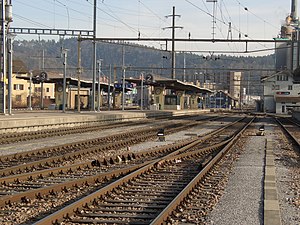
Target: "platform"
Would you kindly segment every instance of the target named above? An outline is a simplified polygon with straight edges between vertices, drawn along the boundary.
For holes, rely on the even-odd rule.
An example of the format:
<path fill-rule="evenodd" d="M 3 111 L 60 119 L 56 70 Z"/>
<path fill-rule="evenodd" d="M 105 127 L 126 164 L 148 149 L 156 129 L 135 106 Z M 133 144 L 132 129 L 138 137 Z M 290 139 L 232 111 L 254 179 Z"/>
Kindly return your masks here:
<path fill-rule="evenodd" d="M 63 113 L 62 111 L 49 111 L 36 110 L 32 111 L 13 111 L 12 115 L 0 115 L 0 134 L 8 130 L 23 128 L 26 130 L 30 130 L 30 127 L 41 126 L 46 126 L 53 127 L 53 125 L 62 126 L 73 126 L 80 125 L 80 123 L 97 122 L 120 121 L 137 120 L 141 119 L 168 116 L 191 115 L 195 114 L 208 113 L 208 110 L 190 110 L 170 111 L 172 110 L 164 111 L 151 111 L 147 110 L 143 111 L 139 110 L 109 111 L 92 112 L 88 111 L 83 111 L 79 113 L 71 111 Z"/>

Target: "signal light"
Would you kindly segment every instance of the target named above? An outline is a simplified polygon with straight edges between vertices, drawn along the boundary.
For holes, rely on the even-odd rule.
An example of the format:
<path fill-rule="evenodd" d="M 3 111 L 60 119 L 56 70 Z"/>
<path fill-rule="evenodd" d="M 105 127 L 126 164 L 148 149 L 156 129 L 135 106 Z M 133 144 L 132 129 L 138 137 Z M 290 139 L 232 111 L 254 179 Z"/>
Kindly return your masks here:
<path fill-rule="evenodd" d="M 276 92 L 277 95 L 290 95 L 290 92 Z"/>

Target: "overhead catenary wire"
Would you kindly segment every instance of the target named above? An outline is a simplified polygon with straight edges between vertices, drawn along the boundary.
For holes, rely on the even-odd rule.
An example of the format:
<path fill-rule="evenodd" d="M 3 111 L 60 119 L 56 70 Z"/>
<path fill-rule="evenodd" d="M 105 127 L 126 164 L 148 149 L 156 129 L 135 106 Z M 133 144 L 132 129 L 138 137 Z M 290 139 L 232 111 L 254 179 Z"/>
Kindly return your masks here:
<path fill-rule="evenodd" d="M 184 0 L 199 10 L 203 12 L 209 16 L 212 17 L 214 16 L 210 13 L 204 10 L 195 4 L 193 3 L 189 0 Z M 241 32 L 240 29 L 236 29 L 236 27 L 233 27 L 233 29 L 237 30 L 239 33 L 251 40 L 256 40 L 254 39 L 245 33 Z M 216 18 L 216 20 L 222 24 L 228 25 L 230 24 L 226 22 L 221 20 L 222 19 Z M 256 42 L 263 47 L 267 47 L 266 46 L 259 42 Z"/>

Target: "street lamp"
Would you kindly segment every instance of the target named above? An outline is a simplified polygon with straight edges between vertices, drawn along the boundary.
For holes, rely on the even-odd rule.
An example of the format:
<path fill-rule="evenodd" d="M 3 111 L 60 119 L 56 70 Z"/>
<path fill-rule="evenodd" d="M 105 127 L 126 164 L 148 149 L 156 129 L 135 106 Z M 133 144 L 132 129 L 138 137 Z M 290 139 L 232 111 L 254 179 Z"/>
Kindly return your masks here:
<path fill-rule="evenodd" d="M 124 112 L 125 98 L 125 83 L 126 69 L 124 65 L 122 69 L 123 70 L 122 81 L 122 109 Z"/>
<path fill-rule="evenodd" d="M 32 110 L 32 104 L 31 97 L 32 93 L 31 95 L 32 91 L 32 71 L 30 71 L 30 77 L 29 92 L 29 104 L 28 109 L 31 110 Z"/>
<path fill-rule="evenodd" d="M 100 112 L 100 102 L 101 98 L 100 94 L 101 96 L 100 88 L 100 84 L 101 68 L 101 64 L 103 60 L 104 59 L 99 59 L 98 61 L 97 59 L 98 69 L 98 95 L 97 102 L 98 108 L 97 106 L 97 111 Z"/>
<path fill-rule="evenodd" d="M 67 55 L 68 49 L 62 49 L 62 53 L 64 58 L 63 66 L 64 65 L 63 83 L 63 104 L 62 109 L 64 113 L 66 110 L 66 76 L 67 60 Z"/>
<path fill-rule="evenodd" d="M 144 74 L 142 71 L 141 76 L 141 110 L 143 110 L 143 101 L 144 95 L 143 97 L 144 92 L 143 94 L 144 90 L 144 86 L 143 88 L 144 84 L 143 85 L 144 78 Z"/>
<path fill-rule="evenodd" d="M 7 56 L 6 58 L 7 52 L 7 42 L 6 44 L 7 36 L 6 38 L 7 30 L 9 26 L 10 22 L 12 22 L 12 7 L 11 0 L 2 0 L 1 3 L 1 8 L 2 14 L 1 12 L 2 19 L 1 17 L 2 37 L 1 39 L 2 43 L 2 50 L 0 54 L 2 64 L 1 65 L 2 69 L 3 85 L 3 89 L 2 110 L 3 114 L 6 114 L 6 90 L 7 62 Z"/>
<path fill-rule="evenodd" d="M 7 33 L 8 43 L 8 114 L 11 115 L 12 113 L 12 77 L 13 69 L 12 71 L 13 65 L 13 41 L 16 35 L 9 33 L 8 35 Z"/>

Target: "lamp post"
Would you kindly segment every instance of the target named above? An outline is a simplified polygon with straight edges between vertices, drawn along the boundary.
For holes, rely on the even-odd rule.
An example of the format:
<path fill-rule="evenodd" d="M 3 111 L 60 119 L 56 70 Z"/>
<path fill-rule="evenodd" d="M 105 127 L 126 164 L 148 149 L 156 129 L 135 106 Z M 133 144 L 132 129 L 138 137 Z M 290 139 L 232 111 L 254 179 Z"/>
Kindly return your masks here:
<path fill-rule="evenodd" d="M 97 59 L 98 69 L 98 93 L 97 104 L 98 108 L 97 106 L 97 111 L 100 112 L 100 104 L 101 96 L 100 85 L 101 69 L 101 64 L 103 60 L 104 59 L 99 59 L 98 61 Z"/>
<path fill-rule="evenodd" d="M 125 66 L 123 66 L 123 70 L 122 81 L 122 109 L 124 112 L 125 106 L 124 108 L 125 102 L 125 78 L 126 74 L 125 76 L 126 71 Z"/>
<path fill-rule="evenodd" d="M 8 35 L 7 34 L 10 24 L 13 20 L 12 15 L 12 5 L 11 0 L 2 0 L 1 3 L 1 23 L 2 33 L 1 42 L 0 62 L 2 62 L 0 67 L 2 68 L 3 85 L 3 89 L 2 110 L 3 114 L 6 114 L 6 83 L 7 71 L 7 67 L 8 65 L 8 70 L 11 74 L 12 70 L 12 62 L 7 63 L 7 53 L 10 61 L 10 57 L 12 57 L 12 55 L 7 51 L 7 45 L 10 45 L 10 43 L 7 43 L 7 39 Z M 11 75 L 8 79 L 8 85 L 10 88 L 8 87 L 8 110 L 10 115 L 11 113 Z M 9 49 L 11 47 L 9 46 L 8 46 Z"/>
<path fill-rule="evenodd" d="M 143 94 L 144 90 L 143 86 L 145 85 L 143 83 L 144 79 L 144 75 L 142 71 L 141 76 L 141 110 L 143 110 Z"/>
<path fill-rule="evenodd" d="M 31 95 L 32 91 L 32 71 L 30 71 L 30 77 L 29 92 L 29 104 L 28 109 L 31 110 L 32 110 L 32 104 L 31 97 L 32 93 Z"/>
<path fill-rule="evenodd" d="M 8 39 L 8 114 L 11 115 L 12 115 L 12 76 L 13 70 L 12 72 L 13 64 L 13 40 L 15 36 L 16 35 L 10 34 L 7 35 Z"/>
<path fill-rule="evenodd" d="M 124 108 L 125 102 L 125 75 L 126 71 L 125 64 L 125 48 L 123 44 L 122 49 L 122 72 L 123 70 L 122 79 L 122 111 L 124 111 L 125 107 Z"/>
<path fill-rule="evenodd" d="M 109 70 L 109 76 L 108 91 L 108 111 L 110 111 L 111 103 L 111 98 L 110 100 L 111 96 L 111 92 L 110 88 L 111 82 L 111 78 L 112 68 L 110 63 Z"/>
<path fill-rule="evenodd" d="M 62 109 L 64 113 L 66 110 L 66 76 L 67 60 L 67 51 L 69 50 L 65 49 L 62 49 L 62 53 L 64 58 L 63 66 L 64 65 L 63 83 L 63 102 L 62 100 L 63 104 Z"/>

